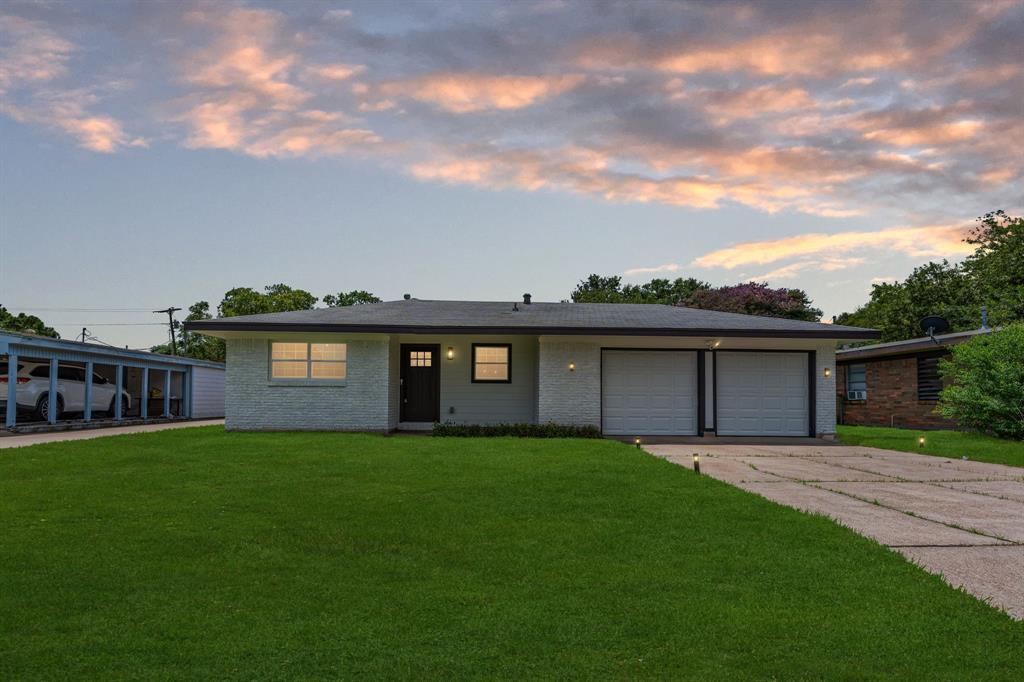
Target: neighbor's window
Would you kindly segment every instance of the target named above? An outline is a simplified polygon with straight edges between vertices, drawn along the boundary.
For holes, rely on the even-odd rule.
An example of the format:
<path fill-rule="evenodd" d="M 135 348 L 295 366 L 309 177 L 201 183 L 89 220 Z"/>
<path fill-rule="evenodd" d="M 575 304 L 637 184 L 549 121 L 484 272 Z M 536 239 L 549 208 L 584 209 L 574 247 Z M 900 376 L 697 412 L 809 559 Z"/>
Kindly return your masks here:
<path fill-rule="evenodd" d="M 511 383 L 510 366 L 511 362 L 510 357 L 511 346 L 507 344 L 495 345 L 473 344 L 472 349 L 472 382 L 496 382 Z"/>
<path fill-rule="evenodd" d="M 272 342 L 271 347 L 271 378 L 284 380 L 297 379 L 328 380 L 344 380 L 347 375 L 347 343 L 310 343 Z"/>
<path fill-rule="evenodd" d="M 866 365 L 862 364 L 847 365 L 846 381 L 848 394 L 855 391 L 863 392 L 866 396 L 867 385 L 866 376 Z"/>
<path fill-rule="evenodd" d="M 920 357 L 917 359 L 918 399 L 922 401 L 937 401 L 943 385 L 939 371 L 939 357 Z"/>

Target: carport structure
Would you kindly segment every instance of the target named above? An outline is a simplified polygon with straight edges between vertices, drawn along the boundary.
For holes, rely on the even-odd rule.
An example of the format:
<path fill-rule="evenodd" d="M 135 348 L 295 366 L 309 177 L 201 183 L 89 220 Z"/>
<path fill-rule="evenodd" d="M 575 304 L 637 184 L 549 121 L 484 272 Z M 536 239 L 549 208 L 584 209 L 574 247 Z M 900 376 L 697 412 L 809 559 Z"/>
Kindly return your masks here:
<path fill-rule="evenodd" d="M 19 411 L 34 410 L 45 417 L 39 424 L 57 425 L 58 421 L 119 423 L 128 419 L 145 421 L 155 419 L 218 417 L 223 415 L 223 365 L 219 363 L 12 332 L 2 331 L 0 337 L 0 398 L 5 404 L 5 427 L 11 430 L 19 425 Z M 82 415 L 68 420 L 61 420 L 61 406 L 67 407 L 73 405 L 81 409 L 69 409 L 69 413 Z M 106 414 L 101 417 L 97 408 L 97 398 L 110 404 L 101 406 Z M 62 395 L 71 391 L 80 392 L 77 397 Z M 34 389 L 30 395 L 27 389 L 31 383 Z"/>

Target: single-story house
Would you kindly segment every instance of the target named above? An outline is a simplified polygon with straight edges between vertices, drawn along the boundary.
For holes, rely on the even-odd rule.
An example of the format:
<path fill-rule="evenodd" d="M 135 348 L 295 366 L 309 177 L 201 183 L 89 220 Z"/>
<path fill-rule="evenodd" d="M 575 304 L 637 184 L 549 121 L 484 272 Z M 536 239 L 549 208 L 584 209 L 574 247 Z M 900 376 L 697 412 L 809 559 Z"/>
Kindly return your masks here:
<path fill-rule="evenodd" d="M 836 392 L 837 410 L 840 424 L 928 429 L 955 428 L 956 422 L 944 418 L 934 412 L 944 382 L 939 373 L 939 360 L 950 357 L 950 347 L 992 331 L 988 326 L 973 330 L 844 349 L 836 352 L 837 373 Z"/>
<path fill-rule="evenodd" d="M 607 435 L 829 436 L 835 432 L 834 350 L 838 342 L 879 338 L 871 329 L 659 305 L 576 303 L 533 303 L 527 294 L 518 302 L 486 302 L 407 299 L 373 304 L 187 322 L 188 330 L 223 338 L 227 348 L 226 428 L 242 430 L 349 430 L 382 431 L 428 428 L 437 421 L 464 423 L 555 423 L 598 426 Z"/>

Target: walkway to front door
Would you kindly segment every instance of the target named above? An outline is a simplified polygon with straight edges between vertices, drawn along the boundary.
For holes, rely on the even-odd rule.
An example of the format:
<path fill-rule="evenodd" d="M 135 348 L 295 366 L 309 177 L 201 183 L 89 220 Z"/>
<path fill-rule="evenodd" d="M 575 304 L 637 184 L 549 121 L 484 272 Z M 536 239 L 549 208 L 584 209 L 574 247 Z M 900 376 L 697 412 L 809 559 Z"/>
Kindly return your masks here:
<path fill-rule="evenodd" d="M 1004 610 L 1017 619 L 1024 619 L 1024 468 L 852 446 L 792 445 L 674 445 L 646 445 L 651 453 L 692 469 L 693 453 L 699 452 L 701 472 L 788 506 L 829 517 L 859 533 L 883 543 L 933 573 Z"/>

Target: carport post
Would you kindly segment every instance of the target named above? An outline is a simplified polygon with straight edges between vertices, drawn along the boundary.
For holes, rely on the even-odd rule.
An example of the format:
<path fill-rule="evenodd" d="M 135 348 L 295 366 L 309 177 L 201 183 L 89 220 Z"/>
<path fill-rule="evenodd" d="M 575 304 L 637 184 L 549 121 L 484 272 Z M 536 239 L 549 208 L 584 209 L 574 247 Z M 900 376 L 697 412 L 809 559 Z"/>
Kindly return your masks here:
<path fill-rule="evenodd" d="M 93 366 L 93 361 L 89 360 L 85 362 L 85 375 L 83 417 L 84 421 L 90 421 L 92 417 Z"/>
<path fill-rule="evenodd" d="M 148 418 L 148 404 L 149 382 L 149 368 L 142 368 L 141 392 L 140 407 L 140 417 L 144 420 Z"/>
<path fill-rule="evenodd" d="M 55 424 L 57 420 L 57 406 L 59 362 L 57 358 L 50 358 L 49 384 L 48 401 L 48 423 Z"/>
<path fill-rule="evenodd" d="M 123 370 L 123 365 L 119 364 L 115 364 L 115 391 L 114 420 L 119 421 L 123 419 L 122 410 Z"/>
<path fill-rule="evenodd" d="M 9 352 L 8 359 L 7 377 L 8 377 L 5 423 L 6 427 L 9 428 L 16 426 L 17 406 L 17 378 L 18 358 L 16 352 Z"/>
<path fill-rule="evenodd" d="M 170 410 L 171 373 L 171 369 L 167 369 L 165 372 L 165 381 L 163 407 L 163 416 L 168 419 L 171 415 Z"/>
<path fill-rule="evenodd" d="M 189 418 L 192 418 L 191 383 L 191 369 L 186 369 L 182 374 L 182 391 L 181 416 Z"/>

